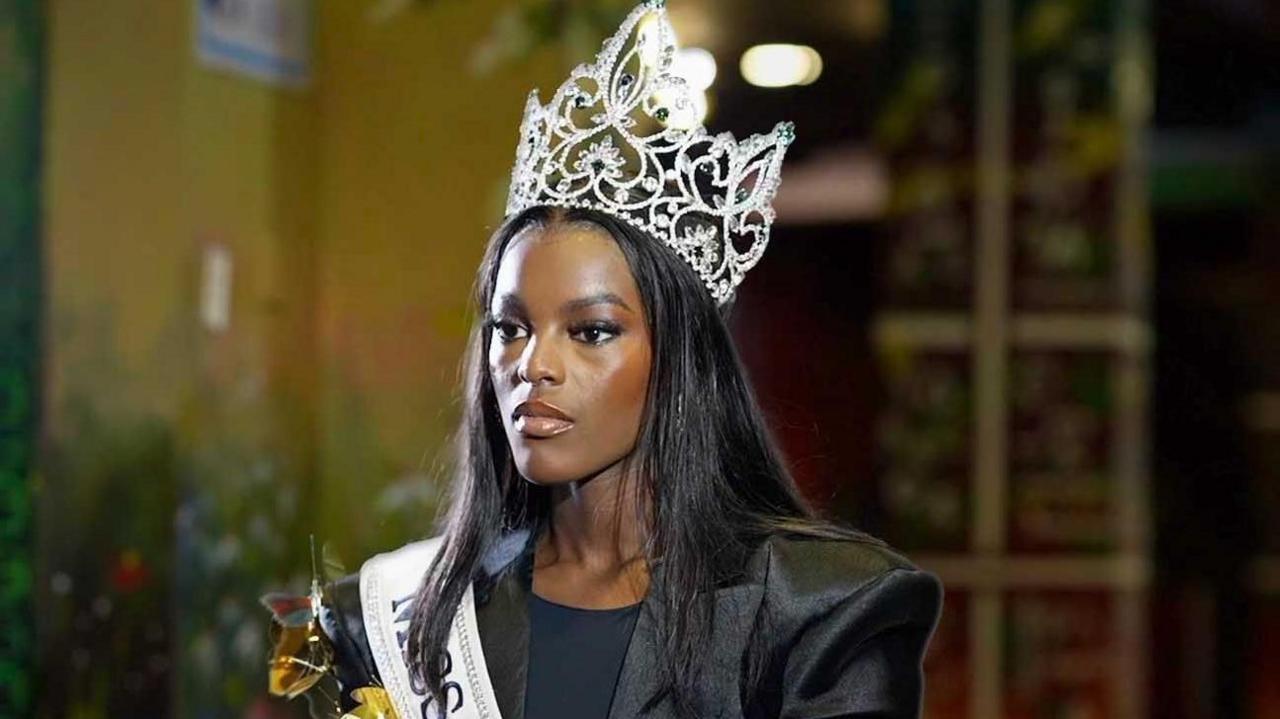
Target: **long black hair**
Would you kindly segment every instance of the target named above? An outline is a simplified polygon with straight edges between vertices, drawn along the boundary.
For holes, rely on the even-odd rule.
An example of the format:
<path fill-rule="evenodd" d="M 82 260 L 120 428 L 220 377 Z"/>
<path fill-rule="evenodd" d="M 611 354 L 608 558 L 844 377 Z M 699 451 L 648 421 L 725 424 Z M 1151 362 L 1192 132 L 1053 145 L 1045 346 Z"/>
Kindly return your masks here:
<path fill-rule="evenodd" d="M 750 553 L 767 535 L 781 533 L 877 541 L 860 532 L 819 519 L 798 492 L 766 425 L 729 333 L 722 311 L 688 263 L 646 233 L 609 215 L 594 210 L 533 207 L 510 218 L 492 236 L 478 272 L 474 297 L 479 318 L 487 317 L 501 258 L 510 241 L 523 230 L 559 223 L 592 225 L 613 237 L 626 258 L 642 299 L 653 348 L 647 398 L 635 449 L 624 464 L 622 476 L 639 490 L 638 516 L 647 538 L 643 551 L 650 568 L 660 564 L 664 581 L 651 583 L 657 614 L 663 690 L 650 703 L 670 695 L 679 715 L 694 716 L 698 669 L 707 663 L 714 613 L 714 588 L 742 573 Z M 444 651 L 455 611 L 488 550 L 506 532 L 523 528 L 538 533 L 549 523 L 550 491 L 523 479 L 515 469 L 485 359 L 491 331 L 482 319 L 473 329 L 467 358 L 463 415 L 456 441 L 457 457 L 442 547 L 417 592 L 407 643 L 411 674 L 443 704 Z M 764 658 L 751 647 L 744 664 L 750 692 L 762 673 Z"/>

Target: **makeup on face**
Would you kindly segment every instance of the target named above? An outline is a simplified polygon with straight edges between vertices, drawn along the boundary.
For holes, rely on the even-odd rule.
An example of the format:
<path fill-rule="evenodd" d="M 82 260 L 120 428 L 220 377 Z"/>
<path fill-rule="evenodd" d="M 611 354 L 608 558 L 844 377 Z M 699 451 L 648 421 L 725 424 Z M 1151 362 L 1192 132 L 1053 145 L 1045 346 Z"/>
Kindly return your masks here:
<path fill-rule="evenodd" d="M 520 402 L 512 413 L 514 429 L 522 435 L 532 438 L 550 438 L 573 428 L 573 420 L 562 410 L 550 403 L 537 399 Z"/>
<path fill-rule="evenodd" d="M 611 236 L 600 228 L 559 224 L 525 231 L 512 240 L 501 260 L 489 314 L 489 369 L 499 410 L 517 468 L 526 479 L 537 484 L 555 484 L 589 478 L 618 463 L 633 451 L 646 401 L 652 350 L 639 292 L 624 255 Z"/>

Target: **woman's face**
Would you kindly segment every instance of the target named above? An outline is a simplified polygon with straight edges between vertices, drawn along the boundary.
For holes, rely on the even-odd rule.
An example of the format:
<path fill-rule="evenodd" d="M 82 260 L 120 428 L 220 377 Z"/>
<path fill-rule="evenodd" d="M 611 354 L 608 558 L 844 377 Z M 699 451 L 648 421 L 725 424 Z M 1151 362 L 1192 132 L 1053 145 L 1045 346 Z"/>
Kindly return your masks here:
<path fill-rule="evenodd" d="M 634 450 L 645 403 L 651 362 L 651 343 L 639 292 L 622 251 L 605 230 L 587 225 L 555 224 L 523 231 L 510 242 L 501 260 L 489 314 L 491 338 L 488 350 L 488 366 L 508 441 L 518 470 L 528 481 L 547 486 L 588 479 L 616 465 Z"/>

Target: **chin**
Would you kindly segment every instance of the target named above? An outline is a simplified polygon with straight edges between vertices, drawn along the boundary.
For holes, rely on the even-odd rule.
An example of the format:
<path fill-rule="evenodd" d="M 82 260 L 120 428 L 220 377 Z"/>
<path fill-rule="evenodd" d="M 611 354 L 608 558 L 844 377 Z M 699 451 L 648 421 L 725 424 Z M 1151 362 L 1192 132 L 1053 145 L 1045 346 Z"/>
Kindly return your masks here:
<path fill-rule="evenodd" d="M 605 458 L 597 462 L 591 461 L 583 462 L 579 453 L 560 451 L 562 448 L 544 447 L 535 447 L 531 448 L 526 446 L 513 451 L 515 465 L 520 475 L 533 484 L 550 487 L 591 478 L 621 460 L 622 458 Z"/>
<path fill-rule="evenodd" d="M 581 479 L 590 473 L 579 466 L 552 458 L 543 456 L 537 451 L 530 452 L 526 450 L 516 456 L 515 462 L 518 472 L 528 481 L 539 486 L 553 486 L 566 484 L 576 480 Z"/>

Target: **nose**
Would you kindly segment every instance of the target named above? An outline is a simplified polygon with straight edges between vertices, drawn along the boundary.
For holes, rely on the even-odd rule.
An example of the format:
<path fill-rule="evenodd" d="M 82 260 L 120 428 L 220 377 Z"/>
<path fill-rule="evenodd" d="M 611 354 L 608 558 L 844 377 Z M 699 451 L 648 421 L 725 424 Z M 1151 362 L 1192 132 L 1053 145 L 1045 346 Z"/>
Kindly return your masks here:
<path fill-rule="evenodd" d="M 547 339 L 531 336 L 522 353 L 517 368 L 517 374 L 522 381 L 532 384 L 540 384 L 544 383 L 557 384 L 563 379 L 563 366 L 557 350 L 554 346 L 554 342 Z"/>

